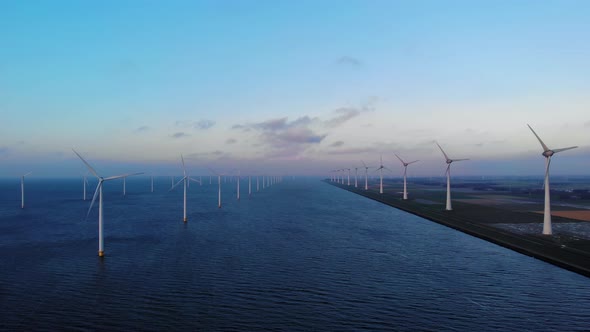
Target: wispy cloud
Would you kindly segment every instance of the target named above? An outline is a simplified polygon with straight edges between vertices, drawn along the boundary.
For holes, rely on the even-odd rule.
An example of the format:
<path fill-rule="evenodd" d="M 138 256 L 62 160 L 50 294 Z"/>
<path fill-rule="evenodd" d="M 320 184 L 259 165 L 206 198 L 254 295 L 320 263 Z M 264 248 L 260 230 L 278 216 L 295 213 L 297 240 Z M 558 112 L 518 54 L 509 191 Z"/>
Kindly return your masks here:
<path fill-rule="evenodd" d="M 237 140 L 233 138 L 228 138 L 230 139 L 227 139 L 225 143 L 228 144 L 234 144 L 238 141 Z"/>
<path fill-rule="evenodd" d="M 197 130 L 205 130 L 210 128 L 214 126 L 216 123 L 215 121 L 206 119 L 200 119 L 202 120 L 195 121 L 179 120 L 175 122 L 175 126 L 179 127 L 180 128 L 189 128 Z"/>
<path fill-rule="evenodd" d="M 191 136 L 183 132 L 177 132 L 171 135 L 172 138 L 177 138 L 175 139 Z"/>
<path fill-rule="evenodd" d="M 338 59 L 337 59 L 336 63 L 340 65 L 348 66 L 353 67 L 358 67 L 362 66 L 362 61 L 357 58 L 350 56 L 343 56 Z"/>
<path fill-rule="evenodd" d="M 330 144 L 330 147 L 339 147 L 345 144 L 344 143 L 343 141 L 335 141 L 337 142 L 332 142 L 334 143 Z"/>
<path fill-rule="evenodd" d="M 313 119 L 307 116 L 303 116 L 293 121 L 288 121 L 288 117 L 277 118 L 255 123 L 235 125 L 231 128 L 245 132 L 253 131 L 257 133 L 257 141 L 253 144 L 259 144 L 268 148 L 267 157 L 276 157 L 297 156 L 307 149 L 311 145 L 320 143 L 328 134 L 318 134 L 313 127 L 318 122 L 318 119 Z"/>
<path fill-rule="evenodd" d="M 143 125 L 145 126 L 141 126 L 135 129 L 135 132 L 138 133 L 146 132 L 152 129 L 148 126 Z"/>
<path fill-rule="evenodd" d="M 342 107 L 335 110 L 332 112 L 336 115 L 334 117 L 324 122 L 324 125 L 330 128 L 338 127 L 349 120 L 356 117 L 365 112 L 370 112 L 374 110 L 376 106 L 374 106 L 376 99 L 372 98 L 360 106 L 358 107 Z"/>

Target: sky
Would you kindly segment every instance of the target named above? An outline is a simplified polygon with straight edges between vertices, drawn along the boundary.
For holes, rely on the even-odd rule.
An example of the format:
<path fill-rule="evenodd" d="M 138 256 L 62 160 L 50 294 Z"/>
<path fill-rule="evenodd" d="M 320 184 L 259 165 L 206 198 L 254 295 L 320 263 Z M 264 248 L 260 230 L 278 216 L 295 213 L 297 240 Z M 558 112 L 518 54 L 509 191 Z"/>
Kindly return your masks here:
<path fill-rule="evenodd" d="M 15 177 L 32 170 L 38 177 L 77 176 L 86 170 L 71 148 L 81 153 L 103 176 L 137 171 L 159 174 L 180 174 L 180 154 L 193 174 L 207 174 L 212 170 L 258 174 L 327 175 L 332 169 L 379 165 L 380 156 L 393 175 L 403 170 L 394 153 L 408 160 L 421 160 L 408 169 L 411 176 L 444 176 L 446 164 L 434 141 L 438 142 L 451 158 L 470 158 L 452 166 L 455 175 L 544 175 L 542 147 L 527 127 L 529 123 L 550 148 L 580 146 L 554 156 L 551 174 L 590 175 L 590 1 L 547 0 L 441 1 L 350 0 L 322 1 L 228 1 L 43 1 L 1 0 L 0 5 L 0 177 Z"/>

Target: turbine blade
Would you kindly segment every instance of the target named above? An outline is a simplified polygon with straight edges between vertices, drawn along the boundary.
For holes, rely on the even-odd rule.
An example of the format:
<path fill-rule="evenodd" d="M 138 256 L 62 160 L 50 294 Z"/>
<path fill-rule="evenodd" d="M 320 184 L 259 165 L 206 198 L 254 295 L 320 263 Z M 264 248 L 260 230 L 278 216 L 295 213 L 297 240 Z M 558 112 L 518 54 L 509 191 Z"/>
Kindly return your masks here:
<path fill-rule="evenodd" d="M 189 180 L 196 182 L 200 184 L 201 184 L 201 181 L 198 180 L 191 177 L 189 177 Z"/>
<path fill-rule="evenodd" d="M 408 163 L 406 164 L 409 165 L 417 162 L 420 160 L 416 160 Z"/>
<path fill-rule="evenodd" d="M 543 147 L 544 151 L 546 151 L 550 150 L 544 143 L 541 139 L 532 128 L 531 126 L 527 124 L 527 125 L 529 128 L 533 133 L 536 137 L 542 146 L 542 149 Z"/>
<path fill-rule="evenodd" d="M 86 162 L 82 156 L 73 149 L 72 150 L 83 162 L 87 167 L 92 174 L 98 178 L 99 178 L 99 175 L 97 173 L 88 162 Z"/>
<path fill-rule="evenodd" d="M 33 173 L 31 172 L 29 172 L 23 175 L 23 177 L 25 177 Z"/>
<path fill-rule="evenodd" d="M 402 164 L 406 164 L 405 163 L 398 155 L 394 153 L 395 156 L 399 159 Z"/>
<path fill-rule="evenodd" d="M 186 178 L 186 173 L 185 164 L 182 153 L 181 156 L 181 158 L 183 170 L 183 174 Z"/>
<path fill-rule="evenodd" d="M 115 176 L 107 177 L 103 179 L 105 181 L 117 179 L 132 176 L 144 174 L 143 172 L 138 172 L 140 173 L 129 173 Z"/>
<path fill-rule="evenodd" d="M 184 181 L 187 177 L 184 177 L 182 178 L 175 184 L 168 190 L 171 191 L 177 186 Z"/>
<path fill-rule="evenodd" d="M 571 147 L 556 149 L 554 149 L 553 152 L 556 153 L 564 151 L 573 149 L 579 147 L 577 146 L 573 146 Z"/>
<path fill-rule="evenodd" d="M 367 168 L 367 167 L 363 160 L 361 160 L 361 161 L 365 168 Z"/>
<path fill-rule="evenodd" d="M 463 158 L 465 159 L 455 159 L 451 160 L 454 162 L 461 161 L 470 160 L 467 158 Z"/>
<path fill-rule="evenodd" d="M 211 168 L 209 167 L 207 168 L 214 174 L 219 176 L 222 175 L 218 173 Z"/>
<path fill-rule="evenodd" d="M 443 154 L 447 161 L 450 160 L 449 158 L 446 154 L 442 148 L 438 143 L 438 142 L 435 141 L 435 143 L 439 148 Z"/>
<path fill-rule="evenodd" d="M 87 213 L 85 220 L 87 220 L 95 202 L 99 192 L 99 190 L 103 183 L 103 180 L 99 180 L 99 182 L 96 188 L 94 195 Z"/>

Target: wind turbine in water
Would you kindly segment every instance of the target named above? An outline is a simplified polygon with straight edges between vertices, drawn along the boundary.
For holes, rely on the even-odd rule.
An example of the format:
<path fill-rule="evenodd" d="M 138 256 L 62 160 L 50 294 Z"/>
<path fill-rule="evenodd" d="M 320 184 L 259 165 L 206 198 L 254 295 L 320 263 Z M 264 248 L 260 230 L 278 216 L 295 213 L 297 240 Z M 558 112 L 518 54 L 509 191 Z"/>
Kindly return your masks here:
<path fill-rule="evenodd" d="M 123 178 L 130 176 L 144 174 L 142 173 L 133 173 L 114 176 L 104 178 L 98 175 L 96 171 L 86 162 L 82 156 L 72 149 L 74 153 L 78 156 L 87 167 L 92 174 L 97 177 L 98 183 L 89 208 L 86 218 L 87 219 L 89 215 L 96 200 L 97 196 L 99 197 L 99 213 L 98 217 L 99 229 L 99 245 L 98 256 L 103 258 L 104 254 L 104 249 L 103 226 L 103 201 L 102 188 L 104 182 L 116 179 Z"/>
<path fill-rule="evenodd" d="M 21 176 L 21 209 L 24 209 L 24 181 L 25 177 L 33 173 L 31 172 L 29 172 Z"/>
<path fill-rule="evenodd" d="M 86 174 L 81 175 L 83 176 L 83 200 L 86 201 L 86 195 L 87 197 L 86 192 L 87 191 L 86 188 L 88 183 L 87 176 Z"/>
<path fill-rule="evenodd" d="M 189 181 L 192 181 L 199 182 L 199 181 L 187 175 L 185 164 L 182 154 L 181 153 L 181 158 L 183 170 L 183 178 L 181 179 L 175 184 L 172 187 L 169 191 L 173 190 L 174 188 L 182 182 L 184 183 L 184 189 L 183 187 L 184 192 L 183 201 L 183 220 L 186 224 L 187 220 L 187 189 Z"/>
<path fill-rule="evenodd" d="M 358 167 L 353 168 L 355 169 L 355 188 L 358 188 L 358 184 L 357 180 L 358 176 Z"/>
<path fill-rule="evenodd" d="M 407 176 L 407 166 L 414 163 L 418 162 L 420 160 L 416 160 L 411 162 L 404 162 L 398 155 L 394 153 L 394 154 L 400 161 L 404 167 L 403 179 L 404 183 L 403 188 L 404 188 L 403 195 L 403 200 L 407 200 L 407 180 L 406 182 Z"/>
<path fill-rule="evenodd" d="M 559 152 L 577 148 L 577 146 L 573 146 L 564 148 L 554 149 L 552 150 L 547 147 L 541 139 L 532 128 L 531 126 L 527 124 L 529 128 L 533 133 L 540 143 L 543 149 L 542 155 L 546 158 L 546 165 L 544 181 L 545 196 L 544 199 L 544 211 L 543 234 L 546 235 L 552 235 L 551 211 L 550 202 L 550 194 L 549 171 L 552 156 Z"/>
<path fill-rule="evenodd" d="M 214 171 L 214 170 L 210 168 L 210 171 L 215 174 L 217 175 L 218 179 L 218 208 L 221 208 L 221 178 L 223 174 L 218 173 Z"/>
<path fill-rule="evenodd" d="M 446 206 L 446 210 L 448 211 L 452 210 L 450 184 L 450 171 L 451 163 L 454 162 L 468 160 L 470 160 L 466 158 L 462 159 L 450 159 L 446 154 L 440 145 L 435 141 L 435 143 L 439 148 L 443 154 L 446 160 L 447 165 L 448 165 L 446 169 L 447 185 Z"/>

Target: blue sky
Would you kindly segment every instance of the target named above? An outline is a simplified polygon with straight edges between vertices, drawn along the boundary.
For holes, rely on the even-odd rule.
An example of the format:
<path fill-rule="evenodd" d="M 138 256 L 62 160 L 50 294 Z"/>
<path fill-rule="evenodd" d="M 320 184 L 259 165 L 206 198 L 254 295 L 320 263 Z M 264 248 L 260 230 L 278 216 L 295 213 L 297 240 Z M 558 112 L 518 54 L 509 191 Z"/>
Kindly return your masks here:
<path fill-rule="evenodd" d="M 97 1 L 4 1 L 0 3 L 0 176 L 14 176 L 32 169 L 38 176 L 77 175 L 84 167 L 70 150 L 74 147 L 105 173 L 139 171 L 167 174 L 178 172 L 181 152 L 194 172 L 206 173 L 208 168 L 295 174 L 325 174 L 328 169 L 359 166 L 361 159 L 376 165 L 381 153 L 391 169 L 401 166 L 392 153 L 423 161 L 411 170 L 413 175 L 438 176 L 444 174 L 444 160 L 432 141 L 437 140 L 451 157 L 473 159 L 456 165 L 453 172 L 460 175 L 543 175 L 541 147 L 525 125 L 529 122 L 550 147 L 581 146 L 556 156 L 552 174 L 586 174 L 590 161 L 590 1 Z"/>

